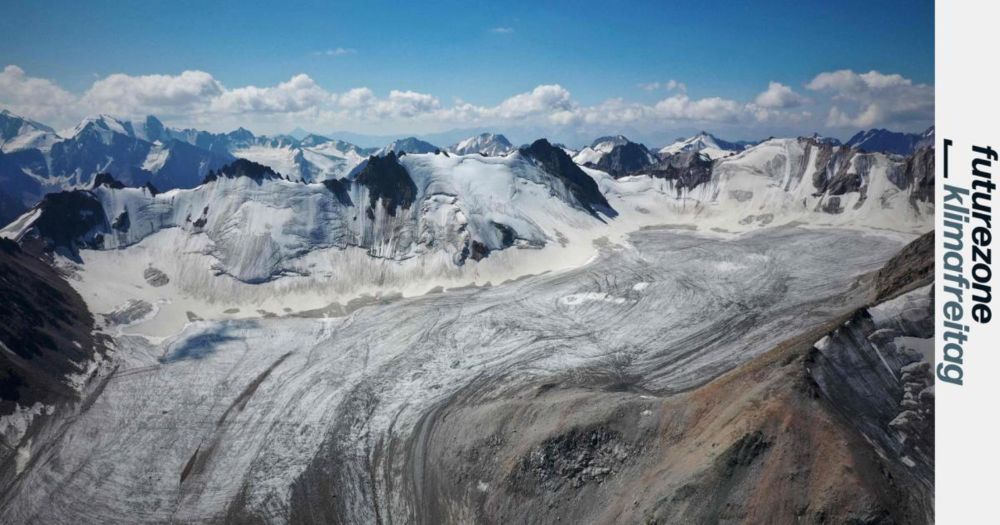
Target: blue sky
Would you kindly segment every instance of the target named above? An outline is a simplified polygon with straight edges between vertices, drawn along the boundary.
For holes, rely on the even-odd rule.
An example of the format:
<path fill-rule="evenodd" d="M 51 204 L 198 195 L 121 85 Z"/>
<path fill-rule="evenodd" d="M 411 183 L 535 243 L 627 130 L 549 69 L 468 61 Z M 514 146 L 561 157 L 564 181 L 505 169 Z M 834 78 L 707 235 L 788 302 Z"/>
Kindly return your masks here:
<path fill-rule="evenodd" d="M 302 74 L 330 94 L 365 86 L 381 99 L 394 90 L 432 95 L 445 109 L 458 99 L 482 107 L 494 107 L 513 96 L 546 85 L 557 85 L 569 92 L 575 105 L 592 108 L 612 98 L 650 106 L 670 95 L 665 88 L 646 90 L 639 86 L 672 80 L 685 85 L 684 95 L 692 100 L 716 97 L 747 104 L 776 81 L 810 100 L 810 119 L 768 123 L 764 129 L 825 131 L 819 127 L 837 122 L 878 123 L 876 119 L 829 119 L 833 93 L 820 97 L 806 87 L 818 74 L 842 70 L 898 75 L 914 86 L 933 86 L 933 3 L 929 0 L 889 2 L 735 1 L 715 4 L 704 2 L 509 2 L 478 5 L 468 2 L 399 3 L 381 2 L 297 2 L 290 6 L 273 3 L 215 2 L 7 2 L 0 23 L 2 65 L 16 65 L 26 77 L 44 79 L 77 96 L 83 96 L 96 81 L 111 75 L 178 75 L 184 71 L 204 71 L 226 89 L 276 86 Z M 462 126 L 460 121 L 401 120 L 396 115 L 364 120 L 330 116 L 323 119 L 295 108 L 305 127 L 376 132 L 432 132 Z M 477 120 L 467 127 L 558 128 L 563 119 L 544 118 L 538 121 Z M 269 132 L 295 121 L 295 116 L 256 115 L 245 111 L 239 116 Z M 641 133 L 667 133 L 721 123 L 688 118 L 663 124 L 660 132 L 643 123 Z M 719 125 L 732 135 L 745 135 L 763 126 L 727 121 Z M 235 122 L 240 118 L 200 118 L 178 111 L 176 123 Z M 909 114 L 904 122 L 883 122 L 914 128 L 928 124 Z M 872 101 L 864 99 L 855 107 L 839 109 L 854 118 Z M 13 95 L 5 96 L 0 83 L 0 103 L 17 108 Z M 845 126 L 826 126 L 834 134 L 848 132 Z"/>

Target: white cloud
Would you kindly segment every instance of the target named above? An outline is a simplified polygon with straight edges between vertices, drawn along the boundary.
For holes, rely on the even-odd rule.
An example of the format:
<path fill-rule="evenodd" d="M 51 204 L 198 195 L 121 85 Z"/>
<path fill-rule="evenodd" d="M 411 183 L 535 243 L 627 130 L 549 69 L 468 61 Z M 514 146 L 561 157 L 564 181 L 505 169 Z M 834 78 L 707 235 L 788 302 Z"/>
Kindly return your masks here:
<path fill-rule="evenodd" d="M 684 94 L 678 94 L 659 101 L 654 107 L 659 117 L 667 119 L 706 122 L 736 122 L 745 112 L 745 106 L 735 101 L 716 97 L 711 97 L 694 100 Z"/>
<path fill-rule="evenodd" d="M 212 102 L 210 110 L 225 113 L 283 113 L 298 112 L 318 107 L 332 100 L 332 95 L 320 87 L 307 75 L 300 74 L 274 87 L 262 87 L 249 86 L 221 92 Z"/>
<path fill-rule="evenodd" d="M 647 83 L 641 83 L 637 84 L 638 88 L 648 91 L 655 91 L 662 88 L 671 91 L 686 92 L 687 88 L 686 84 L 672 79 L 665 82 L 659 82 L 659 81 Z"/>
<path fill-rule="evenodd" d="M 375 106 L 375 113 L 376 117 L 412 118 L 431 113 L 441 107 L 439 100 L 431 95 L 410 91 L 392 90 L 386 100 L 379 101 Z"/>
<path fill-rule="evenodd" d="M 336 97 L 336 100 L 339 106 L 344 109 L 362 109 L 371 106 L 376 99 L 374 92 L 370 89 L 366 87 L 354 88 Z"/>
<path fill-rule="evenodd" d="M 898 74 L 892 74 L 886 75 L 874 70 L 867 73 L 859 74 L 851 70 L 838 70 L 838 71 L 819 73 L 806 87 L 811 90 L 830 90 L 842 93 L 859 93 L 875 89 L 884 89 L 903 86 L 911 86 L 912 82 Z"/>
<path fill-rule="evenodd" d="M 933 121 L 933 87 L 915 84 L 901 75 L 876 72 L 860 73 L 847 70 L 820 73 L 805 86 L 814 96 L 805 97 L 786 85 L 773 81 L 749 102 L 714 96 L 692 97 L 684 84 L 673 79 L 639 86 L 662 94 L 654 104 L 614 98 L 583 105 L 561 84 L 543 84 L 492 104 L 475 104 L 459 99 L 445 105 L 436 95 L 398 88 L 382 94 L 363 86 L 336 93 L 326 90 L 307 74 L 299 74 L 274 86 L 227 87 L 205 71 L 186 71 L 176 75 L 141 75 L 114 74 L 97 79 L 80 97 L 45 79 L 31 77 L 16 66 L 7 66 L 0 74 L 0 106 L 60 128 L 70 126 L 87 114 L 108 113 L 131 119 L 154 113 L 176 126 L 190 126 L 219 131 L 242 125 L 266 133 L 298 126 L 319 129 L 347 129 L 374 133 L 427 132 L 466 127 L 509 126 L 537 129 L 571 129 L 576 133 L 602 133 L 644 130 L 652 132 L 696 126 L 740 130 L 745 135 L 761 134 L 763 129 L 807 133 L 827 127 L 843 130 L 881 126 L 910 130 Z"/>
<path fill-rule="evenodd" d="M 357 53 L 357 49 L 349 48 L 338 47 L 314 52 L 313 54 L 319 56 L 336 57 L 348 55 L 352 55 Z"/>
<path fill-rule="evenodd" d="M 557 84 L 552 85 L 541 85 L 536 87 L 531 91 L 513 96 L 505 100 L 491 112 L 504 119 L 513 119 L 550 112 L 570 111 L 575 107 L 569 91 Z"/>
<path fill-rule="evenodd" d="M 77 101 L 75 96 L 49 80 L 29 76 L 19 67 L 15 65 L 7 65 L 0 74 L 0 104 L 16 113 L 32 117 L 40 120 L 58 118 L 62 117 Z"/>
<path fill-rule="evenodd" d="M 203 110 L 217 97 L 224 93 L 223 86 L 208 73 L 201 71 L 185 71 L 178 75 L 154 75 L 132 76 L 121 74 L 113 74 L 94 82 L 84 95 L 81 101 L 84 107 L 99 112 L 130 116 L 156 113 L 175 114 Z"/>
<path fill-rule="evenodd" d="M 511 34 L 515 32 L 514 28 L 510 27 L 501 26 L 499 27 L 490 28 L 490 32 L 496 34 Z"/>
<path fill-rule="evenodd" d="M 757 96 L 755 101 L 756 105 L 765 108 L 772 109 L 791 108 L 801 106 L 805 100 L 802 96 L 795 92 L 789 87 L 780 83 L 771 81 L 769 85 L 768 89 Z"/>
<path fill-rule="evenodd" d="M 807 89 L 831 94 L 833 102 L 827 115 L 826 125 L 833 128 L 856 128 L 889 127 L 908 129 L 918 126 L 925 126 L 934 120 L 934 90 L 932 86 L 915 83 L 899 74 L 885 74 L 874 70 L 860 74 L 850 70 L 837 71 L 820 73 L 807 84 Z"/>

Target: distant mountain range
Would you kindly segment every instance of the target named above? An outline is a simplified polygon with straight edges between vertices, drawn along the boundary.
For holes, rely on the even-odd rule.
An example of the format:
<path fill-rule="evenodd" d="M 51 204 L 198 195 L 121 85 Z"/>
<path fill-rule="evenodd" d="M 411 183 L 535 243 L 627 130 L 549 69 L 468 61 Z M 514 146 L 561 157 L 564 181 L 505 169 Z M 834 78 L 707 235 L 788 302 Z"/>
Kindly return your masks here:
<path fill-rule="evenodd" d="M 109 173 L 125 185 L 137 187 L 149 184 L 160 192 L 178 188 L 191 188 L 201 183 L 210 171 L 217 170 L 241 157 L 269 167 L 288 180 L 308 182 L 349 178 L 364 168 L 370 155 L 445 153 L 464 155 L 504 156 L 518 149 L 502 134 L 480 133 L 466 137 L 445 148 L 415 137 L 398 138 L 379 148 L 361 147 L 347 141 L 309 133 L 300 128 L 286 135 L 257 135 L 243 127 L 227 133 L 169 128 L 153 115 L 135 122 L 104 115 L 88 117 L 72 128 L 58 132 L 47 125 L 4 111 L 0 112 L 0 223 L 7 223 L 50 192 L 90 186 L 98 173 Z M 672 155 L 694 152 L 713 161 L 742 152 L 756 143 L 724 141 L 704 131 L 688 138 L 683 138 L 654 151 L 621 135 L 600 138 L 579 151 L 561 146 L 578 165 L 604 171 L 615 177 L 670 168 L 659 164 Z M 879 129 L 858 133 L 844 145 L 866 151 L 881 151 L 904 155 L 933 144 L 933 128 L 922 134 L 905 134 Z M 813 138 L 839 147 L 837 140 L 817 137 Z"/>
<path fill-rule="evenodd" d="M 907 155 L 920 148 L 934 146 L 934 127 L 932 126 L 925 131 L 919 134 L 894 132 L 884 129 L 874 129 L 860 132 L 851 137 L 844 145 L 857 148 L 867 151 L 893 153 L 903 155 Z"/>

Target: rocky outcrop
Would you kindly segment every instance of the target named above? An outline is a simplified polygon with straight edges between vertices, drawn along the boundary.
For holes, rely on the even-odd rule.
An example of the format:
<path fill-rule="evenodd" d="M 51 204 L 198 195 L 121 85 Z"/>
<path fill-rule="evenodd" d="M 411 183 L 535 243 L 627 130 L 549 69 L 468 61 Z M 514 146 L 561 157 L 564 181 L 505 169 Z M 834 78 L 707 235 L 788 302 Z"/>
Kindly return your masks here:
<path fill-rule="evenodd" d="M 604 171 L 617 178 L 641 171 L 653 165 L 656 158 L 644 145 L 632 142 L 627 142 L 615 146 L 607 153 L 601 156 L 597 163 L 588 163 L 588 166 Z"/>
<path fill-rule="evenodd" d="M 213 182 L 222 177 L 229 178 L 246 177 L 260 185 L 265 180 L 271 180 L 282 179 L 282 176 L 269 167 L 255 162 L 244 159 L 238 159 L 217 170 L 211 170 L 203 181 L 203 184 Z"/>
<path fill-rule="evenodd" d="M 77 393 L 66 381 L 66 374 L 82 372 L 91 357 L 103 344 L 94 331 L 94 320 L 81 297 L 48 262 L 35 242 L 23 247 L 12 241 L 0 238 L 0 293 L 5 305 L 0 310 L 0 375 L 0 415 L 10 415 L 17 406 L 30 407 L 37 403 L 49 405 L 76 397 Z M 0 462 L 7 456 L 6 451 L 0 451 Z"/>
<path fill-rule="evenodd" d="M 915 288 L 925 286 L 932 283 L 934 278 L 934 243 L 935 233 L 932 229 L 909 244 L 882 267 L 875 276 L 875 291 L 874 300 L 878 302 L 896 297 Z"/>
<path fill-rule="evenodd" d="M 900 175 L 904 184 L 909 184 L 913 189 L 911 196 L 911 202 L 933 202 L 934 198 L 935 155 L 933 147 L 925 147 L 919 149 L 908 157 Z"/>
<path fill-rule="evenodd" d="M 101 234 L 107 230 L 108 223 L 100 200 L 89 191 L 74 191 L 47 194 L 38 206 L 39 214 L 33 225 L 36 236 L 44 241 L 50 248 L 62 249 L 73 257 L 79 248 L 98 246 L 101 242 Z"/>
<path fill-rule="evenodd" d="M 407 171 L 399 162 L 395 152 L 390 151 L 383 156 L 373 156 L 369 158 L 367 164 L 355 177 L 354 181 L 368 189 L 369 203 L 370 209 L 374 209 L 380 200 L 390 216 L 395 216 L 398 208 L 409 208 L 416 198 L 417 188 Z"/>
<path fill-rule="evenodd" d="M 654 177 L 674 181 L 674 186 L 679 192 L 688 189 L 692 189 L 711 180 L 713 163 L 711 159 L 695 151 L 685 151 L 670 155 L 655 165 L 639 172 Z"/>
<path fill-rule="evenodd" d="M 91 186 L 91 189 L 102 186 L 106 186 L 112 189 L 122 189 L 126 186 L 108 173 L 98 173 L 95 178 Z"/>
<path fill-rule="evenodd" d="M 585 210 L 595 215 L 599 211 L 606 215 L 613 216 L 618 215 L 611 207 L 594 180 L 580 169 L 570 156 L 561 149 L 553 146 L 546 139 L 540 139 L 528 146 L 522 147 L 519 151 L 522 155 L 537 164 L 546 172 L 562 182 Z"/>

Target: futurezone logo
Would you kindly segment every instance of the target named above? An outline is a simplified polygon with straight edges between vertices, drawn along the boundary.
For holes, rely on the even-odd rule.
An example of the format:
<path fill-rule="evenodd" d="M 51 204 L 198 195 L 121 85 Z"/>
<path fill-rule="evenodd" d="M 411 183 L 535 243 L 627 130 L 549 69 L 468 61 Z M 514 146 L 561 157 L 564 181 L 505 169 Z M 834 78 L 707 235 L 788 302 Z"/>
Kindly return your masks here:
<path fill-rule="evenodd" d="M 992 165 L 998 158 L 997 152 L 990 146 L 972 146 L 971 188 L 949 184 L 949 150 L 953 144 L 951 140 L 945 138 L 943 165 L 944 191 L 943 200 L 942 258 L 943 278 L 942 288 L 944 300 L 942 311 L 944 329 L 942 355 L 936 367 L 936 375 L 940 381 L 957 385 L 963 385 L 965 344 L 970 330 L 966 320 L 967 312 L 976 323 L 985 324 L 991 321 L 992 277 L 991 253 L 992 231 L 992 213 L 991 198 L 996 186 L 991 177 Z M 971 242 L 971 266 L 966 274 L 967 262 L 964 257 L 967 237 Z M 967 292 L 971 292 L 971 302 L 964 301 Z"/>

